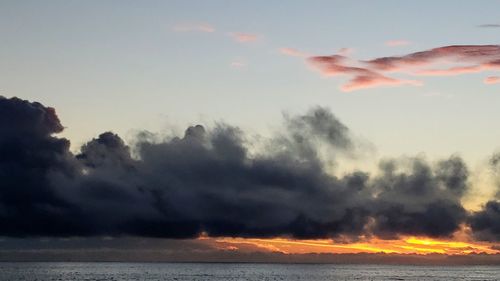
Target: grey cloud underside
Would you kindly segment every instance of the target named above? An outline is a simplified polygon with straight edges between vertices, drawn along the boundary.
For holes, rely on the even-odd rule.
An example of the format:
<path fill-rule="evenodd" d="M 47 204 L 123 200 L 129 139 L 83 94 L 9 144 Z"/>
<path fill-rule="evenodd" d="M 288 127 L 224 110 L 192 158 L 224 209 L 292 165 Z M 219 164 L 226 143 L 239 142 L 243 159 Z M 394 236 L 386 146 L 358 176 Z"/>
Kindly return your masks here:
<path fill-rule="evenodd" d="M 375 236 L 386 238 L 408 235 L 449 236 L 470 218 L 460 202 L 468 187 L 468 169 L 460 158 L 453 156 L 436 164 L 430 164 L 419 158 L 388 160 L 382 161 L 377 176 L 358 171 L 339 177 L 331 174 L 319 148 L 329 150 L 329 158 L 341 153 L 350 153 L 357 148 L 348 128 L 325 108 L 315 108 L 301 116 L 286 116 L 283 132 L 256 150 L 239 128 L 223 124 L 209 130 L 199 125 L 188 128 L 183 136 L 161 141 L 138 138 L 134 147 L 129 148 L 118 135 L 107 132 L 81 146 L 81 152 L 74 156 L 69 150 L 69 140 L 53 136 L 63 128 L 54 110 L 35 102 L 0 97 L 0 231 L 0 236 L 22 237 L 31 236 L 119 236 L 126 235 L 150 237 L 181 238 L 197 237 L 202 233 L 212 236 L 317 238 Z"/>

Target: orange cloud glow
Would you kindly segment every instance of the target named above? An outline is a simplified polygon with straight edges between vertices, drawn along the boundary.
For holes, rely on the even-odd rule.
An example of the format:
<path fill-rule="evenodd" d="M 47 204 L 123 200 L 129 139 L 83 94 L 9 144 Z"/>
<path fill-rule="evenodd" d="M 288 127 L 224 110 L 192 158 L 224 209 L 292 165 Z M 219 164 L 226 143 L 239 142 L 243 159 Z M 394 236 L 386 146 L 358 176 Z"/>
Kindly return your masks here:
<path fill-rule="evenodd" d="M 250 238 L 215 238 L 201 237 L 200 239 L 220 249 L 230 250 L 277 252 L 288 254 L 324 253 L 337 254 L 374 253 L 399 254 L 435 254 L 458 255 L 477 254 L 481 253 L 492 254 L 500 254 L 500 250 L 495 249 L 492 244 L 479 242 L 471 242 L 439 240 L 422 237 L 408 237 L 397 240 L 384 240 L 375 238 L 360 242 L 344 243 L 337 243 L 333 240 L 328 239 L 316 240 L 300 240 L 281 238 L 264 239 Z"/>

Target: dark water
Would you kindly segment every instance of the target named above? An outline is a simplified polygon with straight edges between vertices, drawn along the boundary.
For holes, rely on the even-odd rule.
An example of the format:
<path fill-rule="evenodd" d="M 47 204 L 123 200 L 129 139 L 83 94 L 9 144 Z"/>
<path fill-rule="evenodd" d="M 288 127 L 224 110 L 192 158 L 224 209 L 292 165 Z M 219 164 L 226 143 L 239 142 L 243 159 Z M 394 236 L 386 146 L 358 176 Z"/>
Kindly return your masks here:
<path fill-rule="evenodd" d="M 190 264 L 154 263 L 0 263 L 0 280 L 31 280 L 35 281 L 58 280 L 143 280 L 147 281 L 152 280 L 283 280 L 287 281 L 302 280 L 452 280 L 456 281 L 463 280 L 500 280 L 500 266 L 453 266 L 449 267 L 427 266 L 343 265 L 311 265 L 289 264 L 200 264 L 194 263 Z"/>

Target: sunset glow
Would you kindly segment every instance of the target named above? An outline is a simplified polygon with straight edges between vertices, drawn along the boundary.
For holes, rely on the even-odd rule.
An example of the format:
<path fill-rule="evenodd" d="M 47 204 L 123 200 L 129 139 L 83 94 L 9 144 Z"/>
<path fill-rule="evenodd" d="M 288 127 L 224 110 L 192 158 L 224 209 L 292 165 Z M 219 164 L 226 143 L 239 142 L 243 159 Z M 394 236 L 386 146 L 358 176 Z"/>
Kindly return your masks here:
<path fill-rule="evenodd" d="M 437 254 L 458 255 L 477 254 L 481 253 L 492 254 L 498 254 L 500 251 L 492 248 L 493 244 L 489 243 L 467 242 L 448 240 L 440 240 L 422 237 L 414 237 L 413 236 L 395 240 L 370 239 L 361 242 L 345 243 L 340 243 L 330 239 L 308 240 L 300 240 L 281 238 L 264 239 L 250 238 L 216 238 L 200 237 L 199 239 L 209 244 L 224 250 L 248 250 L 278 252 L 289 254 L 324 253 L 342 254 L 367 253 L 408 254 Z"/>

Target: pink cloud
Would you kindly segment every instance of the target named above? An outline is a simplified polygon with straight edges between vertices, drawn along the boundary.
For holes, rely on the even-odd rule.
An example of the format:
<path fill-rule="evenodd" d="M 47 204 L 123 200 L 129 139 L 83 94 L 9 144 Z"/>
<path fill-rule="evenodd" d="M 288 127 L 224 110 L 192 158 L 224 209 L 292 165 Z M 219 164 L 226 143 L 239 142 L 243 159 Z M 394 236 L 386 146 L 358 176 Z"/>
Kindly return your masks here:
<path fill-rule="evenodd" d="M 349 59 L 345 56 L 341 55 L 332 55 L 330 56 L 319 56 L 311 57 L 308 59 L 310 63 L 321 71 L 323 75 L 332 76 L 341 75 L 345 74 L 360 75 L 370 75 L 376 73 L 366 68 L 350 65 Z"/>
<path fill-rule="evenodd" d="M 359 75 L 356 76 L 341 87 L 341 90 L 348 92 L 363 89 L 379 87 L 384 86 L 394 86 L 409 85 L 418 86 L 422 85 L 422 82 L 415 80 L 406 80 L 391 78 L 386 76 L 380 75 Z"/>
<path fill-rule="evenodd" d="M 383 57 L 370 60 L 364 62 L 372 67 L 379 70 L 393 70 L 397 71 L 410 66 L 429 66 L 443 61 L 453 63 L 465 63 L 470 62 L 476 64 L 490 63 L 496 60 L 500 59 L 500 45 L 455 45 L 436 48 L 424 51 L 412 53 L 407 55 L 401 56 Z"/>
<path fill-rule="evenodd" d="M 390 40 L 385 42 L 385 45 L 389 47 L 394 47 L 403 46 L 411 44 L 411 42 L 404 40 Z"/>
<path fill-rule="evenodd" d="M 172 30 L 176 32 L 203 32 L 210 33 L 215 32 L 215 28 L 211 25 L 206 23 L 183 23 L 181 24 L 177 24 L 172 27 Z"/>
<path fill-rule="evenodd" d="M 230 63 L 230 66 L 234 68 L 242 68 L 246 66 L 246 63 L 241 61 L 234 61 Z"/>
<path fill-rule="evenodd" d="M 355 60 L 343 55 L 336 54 L 329 56 L 314 56 L 308 58 L 308 62 L 316 69 L 326 76 L 337 76 L 342 75 L 350 77 L 349 81 L 345 85 L 341 86 L 341 90 L 348 91 L 381 86 L 422 85 L 422 82 L 410 79 L 401 79 L 388 76 L 390 74 L 401 74 L 415 76 L 446 76 L 473 73 L 477 73 L 485 71 L 496 71 L 500 70 L 500 45 L 464 45 L 462 46 L 446 46 L 400 56 L 393 56 L 376 58 L 369 60 Z"/>
<path fill-rule="evenodd" d="M 341 90 L 346 92 L 369 88 L 384 86 L 415 85 L 421 85 L 421 81 L 411 80 L 405 80 L 388 77 L 382 74 L 364 67 L 350 65 L 348 64 L 353 64 L 347 57 L 340 55 L 334 55 L 330 56 L 318 56 L 309 58 L 309 63 L 320 71 L 323 75 L 330 76 L 337 76 L 344 75 L 351 76 L 350 80 L 345 84 L 340 87 Z"/>
<path fill-rule="evenodd" d="M 236 33 L 230 33 L 230 37 L 231 35 L 235 41 L 242 43 L 253 42 L 258 40 L 258 36 L 256 34 L 244 33 L 234 32 Z"/>
<path fill-rule="evenodd" d="M 485 67 L 480 65 L 473 65 L 471 66 L 466 66 L 452 67 L 445 69 L 426 69 L 415 72 L 416 75 L 435 76 L 449 76 L 456 75 L 473 73 L 477 73 L 485 70 Z"/>
<path fill-rule="evenodd" d="M 288 56 L 299 57 L 305 57 L 309 56 L 309 54 L 293 48 L 288 48 L 284 47 L 279 49 L 280 53 Z"/>
<path fill-rule="evenodd" d="M 486 78 L 485 77 L 484 83 L 487 84 L 496 84 L 500 83 L 500 76 L 491 76 Z"/>

